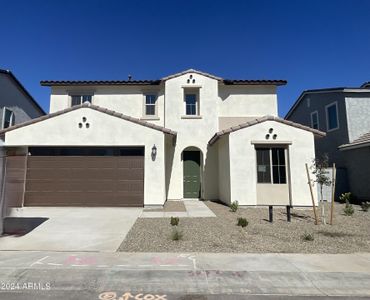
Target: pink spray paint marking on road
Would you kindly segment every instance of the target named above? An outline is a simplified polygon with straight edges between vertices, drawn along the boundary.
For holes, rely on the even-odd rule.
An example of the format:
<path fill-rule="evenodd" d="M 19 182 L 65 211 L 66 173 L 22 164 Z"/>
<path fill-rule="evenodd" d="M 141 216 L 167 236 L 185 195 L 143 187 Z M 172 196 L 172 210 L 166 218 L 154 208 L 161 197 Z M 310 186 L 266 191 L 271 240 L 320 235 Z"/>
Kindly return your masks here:
<path fill-rule="evenodd" d="M 65 261 L 64 264 L 67 265 L 96 265 L 96 258 L 92 257 L 79 257 L 74 255 L 70 255 Z"/>

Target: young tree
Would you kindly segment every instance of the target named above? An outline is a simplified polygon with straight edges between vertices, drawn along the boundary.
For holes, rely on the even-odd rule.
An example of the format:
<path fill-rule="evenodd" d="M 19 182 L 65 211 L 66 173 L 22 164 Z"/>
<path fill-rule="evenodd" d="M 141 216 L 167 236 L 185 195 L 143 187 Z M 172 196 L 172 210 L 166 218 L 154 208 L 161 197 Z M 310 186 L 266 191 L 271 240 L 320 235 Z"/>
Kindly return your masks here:
<path fill-rule="evenodd" d="M 325 211 L 323 195 L 323 187 L 326 186 L 330 186 L 331 182 L 327 169 L 329 166 L 328 159 L 328 155 L 324 154 L 322 157 L 314 159 L 311 168 L 316 178 L 314 181 L 315 182 L 319 185 L 320 193 L 321 215 L 322 222 L 325 226 L 326 222 Z"/>

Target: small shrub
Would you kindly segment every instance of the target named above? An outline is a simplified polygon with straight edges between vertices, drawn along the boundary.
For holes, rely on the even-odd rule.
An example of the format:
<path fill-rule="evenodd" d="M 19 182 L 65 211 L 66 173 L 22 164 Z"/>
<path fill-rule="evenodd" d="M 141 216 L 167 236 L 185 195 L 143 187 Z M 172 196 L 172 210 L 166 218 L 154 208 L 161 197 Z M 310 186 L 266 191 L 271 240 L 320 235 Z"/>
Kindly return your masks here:
<path fill-rule="evenodd" d="M 350 192 L 345 193 L 341 194 L 339 198 L 339 202 L 343 203 L 347 203 L 351 202 L 352 198 L 352 196 Z"/>
<path fill-rule="evenodd" d="M 353 205 L 348 202 L 346 202 L 345 209 L 344 207 L 343 211 L 346 216 L 352 216 L 354 212 L 354 210 Z"/>
<path fill-rule="evenodd" d="M 170 224 L 173 226 L 178 226 L 179 222 L 179 218 L 177 217 L 171 217 Z"/>
<path fill-rule="evenodd" d="M 238 201 L 233 201 L 230 206 L 230 210 L 233 212 L 236 212 L 237 211 L 239 206 Z"/>
<path fill-rule="evenodd" d="M 367 212 L 368 211 L 370 207 L 370 203 L 368 202 L 362 202 L 361 205 L 362 210 L 365 212 Z"/>
<path fill-rule="evenodd" d="M 244 228 L 245 227 L 248 225 L 248 222 L 246 218 L 239 217 L 237 220 L 238 220 L 237 222 L 237 226 L 240 226 Z"/>
<path fill-rule="evenodd" d="M 314 237 L 313 234 L 309 233 L 304 233 L 302 236 L 303 241 L 314 241 Z"/>
<path fill-rule="evenodd" d="M 179 230 L 176 228 L 175 227 L 171 234 L 171 238 L 173 241 L 177 241 L 182 240 L 183 237 L 183 233 Z"/>

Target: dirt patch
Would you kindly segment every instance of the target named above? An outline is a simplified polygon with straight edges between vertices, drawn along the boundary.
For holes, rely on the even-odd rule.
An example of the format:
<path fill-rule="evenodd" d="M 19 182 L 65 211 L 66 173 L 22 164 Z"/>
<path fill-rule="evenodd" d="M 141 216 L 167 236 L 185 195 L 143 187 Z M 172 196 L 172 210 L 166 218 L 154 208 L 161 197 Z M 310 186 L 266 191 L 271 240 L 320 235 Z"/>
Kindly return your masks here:
<path fill-rule="evenodd" d="M 344 204 L 336 204 L 334 219 L 334 225 L 315 225 L 312 210 L 308 209 L 292 209 L 292 220 L 289 224 L 286 220 L 286 211 L 282 208 L 274 208 L 274 223 L 268 223 L 268 208 L 240 208 L 236 213 L 232 213 L 228 207 L 218 203 L 206 201 L 206 205 L 216 214 L 217 218 L 180 218 L 179 230 L 183 232 L 183 239 L 179 241 L 172 241 L 170 237 L 172 229 L 168 218 L 144 219 L 138 219 L 122 244 L 119 251 L 152 252 L 243 252 L 266 253 L 270 252 L 291 253 L 337 253 L 370 252 L 370 212 L 363 212 L 359 206 L 354 206 L 355 212 L 353 216 L 344 216 L 343 211 Z M 247 227 L 243 228 L 236 226 L 238 217 L 245 217 L 249 223 Z M 305 241 L 302 236 L 308 233 L 314 236 L 314 241 Z"/>

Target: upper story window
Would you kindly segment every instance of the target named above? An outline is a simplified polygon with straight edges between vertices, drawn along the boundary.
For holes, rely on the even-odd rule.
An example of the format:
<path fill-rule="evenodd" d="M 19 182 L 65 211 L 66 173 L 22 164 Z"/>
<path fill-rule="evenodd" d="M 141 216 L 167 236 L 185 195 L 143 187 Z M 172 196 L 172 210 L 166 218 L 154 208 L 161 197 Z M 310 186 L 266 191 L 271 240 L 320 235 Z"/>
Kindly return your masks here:
<path fill-rule="evenodd" d="M 3 108 L 2 125 L 2 129 L 5 129 L 11 126 L 13 126 L 15 121 L 14 112 L 10 109 L 6 107 Z"/>
<path fill-rule="evenodd" d="M 257 160 L 257 183 L 287 184 L 286 165 L 285 148 L 256 148 Z"/>
<path fill-rule="evenodd" d="M 71 106 L 81 105 L 82 104 L 86 102 L 92 103 L 92 95 L 72 95 L 71 98 Z"/>
<path fill-rule="evenodd" d="M 149 94 L 145 95 L 145 109 L 144 114 L 147 116 L 156 116 L 157 114 L 157 110 L 156 106 L 157 100 L 157 96 L 153 94 Z"/>
<path fill-rule="evenodd" d="M 315 129 L 319 129 L 319 118 L 318 113 L 319 112 L 315 111 L 311 113 L 311 128 Z"/>
<path fill-rule="evenodd" d="M 195 94 L 185 94 L 186 110 L 186 115 L 197 115 L 197 95 Z"/>
<path fill-rule="evenodd" d="M 338 112 L 338 108 L 337 101 L 326 106 L 326 115 L 327 131 L 331 131 L 339 128 Z"/>
<path fill-rule="evenodd" d="M 199 88 L 186 88 L 185 87 L 184 92 L 185 116 L 199 116 L 199 106 Z"/>

